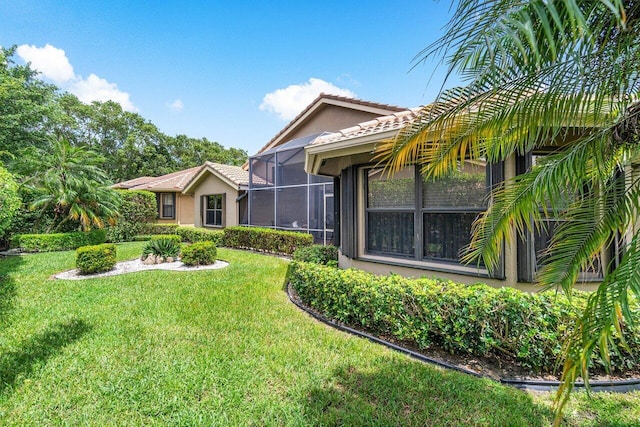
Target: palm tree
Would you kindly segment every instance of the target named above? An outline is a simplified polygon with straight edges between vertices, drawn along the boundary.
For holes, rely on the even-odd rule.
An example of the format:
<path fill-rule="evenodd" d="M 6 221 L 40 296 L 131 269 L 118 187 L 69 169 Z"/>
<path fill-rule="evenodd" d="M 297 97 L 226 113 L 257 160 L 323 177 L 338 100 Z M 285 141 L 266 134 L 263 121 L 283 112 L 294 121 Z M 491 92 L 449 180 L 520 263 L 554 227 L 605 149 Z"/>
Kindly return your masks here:
<path fill-rule="evenodd" d="M 102 159 L 95 153 L 80 146 L 74 146 L 65 140 L 55 140 L 49 152 L 39 151 L 29 161 L 32 171 L 27 183 L 38 195 L 31 205 L 32 209 L 39 209 L 43 212 L 53 211 L 54 219 L 48 231 L 57 230 L 70 221 L 77 221 L 82 231 L 87 231 L 94 227 L 103 228 L 105 220 L 112 222 L 118 217 L 118 206 L 119 198 L 118 193 L 110 188 L 108 177 L 98 166 Z"/>
<path fill-rule="evenodd" d="M 544 288 L 559 287 L 569 294 L 582 272 L 598 264 L 604 250 L 623 241 L 624 255 L 609 262 L 601 286 L 594 292 L 566 347 L 563 384 L 555 398 L 559 415 L 579 375 L 588 382 L 590 357 L 598 348 L 605 359 L 614 335 L 620 336 L 625 324 L 636 322 L 628 309 L 630 292 L 640 297 L 640 234 L 633 229 L 640 203 L 640 192 L 636 177 L 623 173 L 640 154 L 640 2 L 633 0 L 574 0 L 570 1 L 460 0 L 443 36 L 416 57 L 416 63 L 439 56 L 447 63 L 449 75 L 459 74 L 468 86 L 443 91 L 434 103 L 424 108 L 419 117 L 393 140 L 378 146 L 378 159 L 394 172 L 407 164 L 419 164 L 424 176 L 443 177 L 465 158 L 496 162 L 551 146 L 555 149 L 542 163 L 491 191 L 492 206 L 476 221 L 466 261 L 481 260 L 490 268 L 497 267 L 503 242 L 514 239 L 513 227 L 522 235 L 544 226 L 544 218 L 549 216 L 562 219 L 546 253 L 544 265 L 536 279 Z"/>

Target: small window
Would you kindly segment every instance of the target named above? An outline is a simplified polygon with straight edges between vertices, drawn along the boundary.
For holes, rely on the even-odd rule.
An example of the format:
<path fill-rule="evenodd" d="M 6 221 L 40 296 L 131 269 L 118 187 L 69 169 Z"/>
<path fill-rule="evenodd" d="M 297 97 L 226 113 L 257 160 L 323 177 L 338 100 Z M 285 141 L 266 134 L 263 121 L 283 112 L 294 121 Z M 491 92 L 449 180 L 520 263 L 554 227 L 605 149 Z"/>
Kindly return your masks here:
<path fill-rule="evenodd" d="M 175 215 L 176 211 L 175 207 L 176 203 L 175 197 L 176 197 L 175 193 L 159 193 L 159 219 L 175 219 Z"/>
<path fill-rule="evenodd" d="M 204 216 L 205 218 L 204 225 L 208 226 L 212 226 L 223 227 L 223 197 L 222 193 L 217 195 L 209 195 L 204 197 Z"/>

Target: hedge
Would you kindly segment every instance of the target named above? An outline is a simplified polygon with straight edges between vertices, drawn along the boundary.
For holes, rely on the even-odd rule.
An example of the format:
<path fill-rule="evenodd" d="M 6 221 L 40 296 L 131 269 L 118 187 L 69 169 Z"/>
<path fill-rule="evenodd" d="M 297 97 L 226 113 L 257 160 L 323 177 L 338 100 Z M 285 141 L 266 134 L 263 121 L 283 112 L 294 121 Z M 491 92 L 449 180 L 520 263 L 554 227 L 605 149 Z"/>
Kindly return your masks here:
<path fill-rule="evenodd" d="M 396 275 L 378 276 L 356 270 L 342 270 L 320 265 L 293 261 L 290 266 L 289 281 L 303 302 L 327 316 L 345 324 L 360 327 L 379 335 L 389 337 L 423 349 L 434 347 L 446 350 L 452 354 L 471 355 L 516 364 L 534 373 L 558 373 L 563 344 L 570 333 L 575 320 L 585 306 L 587 294 L 575 291 L 571 304 L 566 297 L 550 292 L 531 294 L 508 288 L 497 289 L 481 284 L 470 286 L 432 279 L 408 279 Z M 640 369 L 640 327 L 628 328 L 624 336 L 632 353 L 610 351 L 612 368 L 617 371 Z M 597 351 L 591 365 L 601 371 L 604 365 Z M 634 302 L 632 306 L 635 315 L 640 318 L 640 307 Z"/>
<path fill-rule="evenodd" d="M 232 248 L 250 249 L 255 250 L 279 254 L 290 255 L 299 247 L 309 246 L 313 244 L 313 236 L 309 234 L 296 232 L 284 231 L 266 228 L 235 226 L 224 228 L 224 246 Z"/>
<path fill-rule="evenodd" d="M 184 247 L 182 251 L 182 255 L 181 259 L 184 264 L 190 266 L 209 265 L 215 263 L 216 259 L 217 251 L 216 245 L 211 241 L 200 241 Z"/>
<path fill-rule="evenodd" d="M 107 227 L 107 240 L 111 242 L 120 242 L 133 240 L 136 235 L 142 232 L 146 225 L 155 221 L 157 214 L 156 196 L 153 192 L 140 190 L 119 190 L 121 201 L 119 208 L 120 217 L 115 225 Z"/>
<path fill-rule="evenodd" d="M 87 232 L 56 233 L 52 234 L 22 234 L 14 235 L 11 241 L 11 248 L 19 248 L 26 252 L 44 252 L 70 250 L 89 245 L 97 245 L 105 242 L 106 237 L 106 233 L 104 229 L 97 229 Z"/>
<path fill-rule="evenodd" d="M 179 245 L 180 244 L 182 240 L 180 236 L 176 234 L 158 234 L 149 236 L 149 241 L 164 240 L 170 240 L 174 242 Z"/>
<path fill-rule="evenodd" d="M 338 247 L 331 245 L 314 245 L 298 248 L 293 254 L 293 260 L 333 266 L 338 266 Z"/>
<path fill-rule="evenodd" d="M 112 270 L 116 263 L 116 246 L 111 243 L 104 244 L 89 246 L 85 246 L 81 247 L 76 250 L 76 267 L 80 274 L 92 274 L 104 272 Z"/>
<path fill-rule="evenodd" d="M 149 223 L 145 224 L 139 232 L 139 234 L 149 235 L 164 234 L 176 234 L 178 226 L 177 224 L 165 224 Z"/>
<path fill-rule="evenodd" d="M 188 242 L 192 243 L 204 241 L 210 241 L 214 242 L 216 246 L 221 246 L 223 241 L 224 235 L 224 230 L 211 230 L 203 228 L 181 226 L 176 228 L 176 234 L 180 236 L 183 242 Z"/>

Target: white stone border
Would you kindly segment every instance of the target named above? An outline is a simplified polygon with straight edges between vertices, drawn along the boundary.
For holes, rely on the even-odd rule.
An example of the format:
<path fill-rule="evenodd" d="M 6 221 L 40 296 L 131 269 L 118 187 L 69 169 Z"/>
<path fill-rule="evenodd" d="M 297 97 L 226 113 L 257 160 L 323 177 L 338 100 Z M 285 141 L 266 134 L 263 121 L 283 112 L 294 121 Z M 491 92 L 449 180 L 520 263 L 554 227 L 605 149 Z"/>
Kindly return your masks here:
<path fill-rule="evenodd" d="M 107 272 L 89 275 L 83 275 L 79 274 L 77 269 L 75 269 L 59 273 L 52 277 L 63 280 L 80 280 L 118 275 L 140 271 L 153 270 L 188 271 L 193 271 L 219 269 L 227 267 L 229 263 L 217 259 L 214 264 L 199 266 L 186 266 L 181 261 L 177 261 L 170 263 L 165 263 L 149 265 L 144 265 L 139 258 L 134 260 L 121 262 L 117 263 L 113 270 Z"/>

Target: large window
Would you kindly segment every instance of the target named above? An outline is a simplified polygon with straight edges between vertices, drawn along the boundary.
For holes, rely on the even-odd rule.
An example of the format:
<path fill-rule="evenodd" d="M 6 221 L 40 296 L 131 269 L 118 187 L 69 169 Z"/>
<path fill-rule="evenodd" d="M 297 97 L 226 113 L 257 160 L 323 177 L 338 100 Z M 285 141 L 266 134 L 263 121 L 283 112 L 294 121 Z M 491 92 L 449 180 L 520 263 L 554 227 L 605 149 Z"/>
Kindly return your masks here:
<path fill-rule="evenodd" d="M 159 193 L 158 199 L 159 219 L 175 219 L 176 211 L 176 193 Z"/>
<path fill-rule="evenodd" d="M 392 175 L 387 174 L 381 169 L 366 169 L 364 173 L 366 190 L 365 211 L 365 254 L 400 257 L 435 262 L 458 263 L 465 247 L 469 244 L 473 222 L 487 207 L 488 169 L 483 162 L 465 162 L 456 172 L 437 180 L 423 179 L 415 167 L 409 167 Z"/>
<path fill-rule="evenodd" d="M 224 213 L 223 207 L 224 195 L 222 194 L 218 194 L 216 195 L 212 195 L 204 196 L 204 210 L 205 208 L 204 217 L 204 225 L 207 226 L 221 227 L 225 224 L 223 223 Z"/>
<path fill-rule="evenodd" d="M 414 257 L 415 253 L 414 229 L 415 201 L 415 183 L 414 168 L 410 167 L 392 176 L 387 174 L 381 169 L 371 169 L 366 172 L 367 179 L 366 246 L 369 253 L 386 254 Z"/>

